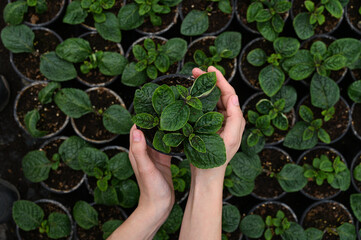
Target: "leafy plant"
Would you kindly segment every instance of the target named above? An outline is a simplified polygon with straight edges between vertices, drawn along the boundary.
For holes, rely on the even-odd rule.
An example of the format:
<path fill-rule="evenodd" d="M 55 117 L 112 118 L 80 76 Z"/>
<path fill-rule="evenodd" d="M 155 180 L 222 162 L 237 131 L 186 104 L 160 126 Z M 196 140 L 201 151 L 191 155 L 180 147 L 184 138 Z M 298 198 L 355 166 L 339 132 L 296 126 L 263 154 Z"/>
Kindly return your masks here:
<path fill-rule="evenodd" d="M 146 82 L 148 78 L 153 80 L 157 78 L 159 72 L 164 74 L 168 71 L 171 65 L 181 60 L 184 56 L 187 50 L 187 43 L 185 40 L 178 38 L 173 38 L 169 40 L 163 45 L 159 44 L 156 46 L 155 42 L 150 38 L 144 39 L 144 46 L 136 44 L 132 49 L 133 54 L 137 61 L 138 62 L 131 62 L 125 66 L 121 81 L 124 85 L 131 86 L 138 86 L 142 85 Z"/>
<path fill-rule="evenodd" d="M 84 201 L 77 201 L 73 208 L 73 216 L 77 224 L 82 228 L 88 230 L 94 227 L 99 227 L 103 232 L 103 239 L 107 239 L 123 222 L 122 220 L 110 220 L 106 222 L 100 226 L 100 222 L 98 218 L 98 213 L 91 205 Z"/>
<path fill-rule="evenodd" d="M 306 234 L 302 227 L 298 223 L 294 222 L 290 222 L 285 216 L 283 211 L 279 210 L 274 217 L 269 215 L 264 220 L 261 216 L 257 215 L 247 215 L 241 222 L 240 227 L 243 234 L 250 238 L 259 238 L 263 236 L 266 240 L 270 240 L 276 236 L 281 236 L 282 239 L 302 240 L 306 239 Z"/>
<path fill-rule="evenodd" d="M 220 63 L 223 59 L 232 59 L 236 57 L 239 53 L 241 48 L 241 44 L 242 36 L 239 32 L 232 32 L 228 31 L 223 33 L 216 37 L 214 44 L 214 46 L 210 46 L 209 49 L 210 57 L 203 51 L 199 49 L 195 51 L 193 56 L 194 62 L 188 62 L 184 64 L 181 74 L 192 75 L 192 68 L 198 67 L 204 71 L 206 71 L 209 66 L 214 66 L 224 75 L 226 74 L 224 67 L 221 66 Z"/>
<path fill-rule="evenodd" d="M 324 24 L 326 20 L 324 13 L 325 9 L 335 18 L 340 19 L 343 14 L 343 9 L 347 4 L 342 5 L 343 1 L 337 0 L 321 0 L 319 4 L 315 5 L 314 1 L 306 0 L 304 3 L 307 12 L 301 12 L 294 18 L 293 23 L 294 28 L 297 35 L 300 39 L 304 40 L 309 38 L 314 35 L 314 29 L 319 26 Z"/>
<path fill-rule="evenodd" d="M 179 166 L 175 165 L 176 164 L 171 164 L 171 169 L 173 185 L 175 191 L 179 192 L 183 192 L 190 187 L 190 170 L 189 166 L 185 166 L 187 165 L 188 161 L 186 161 L 187 163 L 179 164 Z"/>
<path fill-rule="evenodd" d="M 310 181 L 315 181 L 318 186 L 322 185 L 326 179 L 327 183 L 331 185 L 334 189 L 340 189 L 341 191 L 345 191 L 349 188 L 351 180 L 351 176 L 350 172 L 345 163 L 344 164 L 338 155 L 332 162 L 327 156 L 322 154 L 319 158 L 314 158 L 312 162 L 312 166 L 306 163 L 303 167 L 305 168 L 304 175 Z"/>
<path fill-rule="evenodd" d="M 183 211 L 181 207 L 177 204 L 174 204 L 174 205 L 167 219 L 158 231 L 153 239 L 154 240 L 168 240 L 169 238 L 169 234 L 173 234 L 177 232 L 179 229 L 181 225 L 183 217 Z"/>
<path fill-rule="evenodd" d="M 66 214 L 55 212 L 50 213 L 48 219 L 44 219 L 44 212 L 41 207 L 34 203 L 30 201 L 24 200 L 18 200 L 13 204 L 12 211 L 12 215 L 15 222 L 19 227 L 21 229 L 25 231 L 29 231 L 33 230 L 38 229 L 41 234 L 46 233 L 48 237 L 52 239 L 56 239 L 66 237 L 70 235 L 72 227 L 69 217 Z"/>
<path fill-rule="evenodd" d="M 118 14 L 119 25 L 122 30 L 131 30 L 140 27 L 144 23 L 148 17 L 153 26 L 162 26 L 162 19 L 159 15 L 167 14 L 171 12 L 171 8 L 176 6 L 183 0 L 135 0 L 133 3 L 127 4 L 121 8 Z"/>
<path fill-rule="evenodd" d="M 91 13 L 93 17 L 95 23 L 95 27 L 97 31 L 104 39 L 115 42 L 121 42 L 121 32 L 120 28 L 119 21 L 114 13 L 104 11 L 110 9 L 115 5 L 115 0 L 74 0 L 70 2 L 67 8 L 63 21 L 65 23 L 74 25 L 84 23 L 84 22 L 88 15 L 88 13 Z"/>
<path fill-rule="evenodd" d="M 195 166 L 201 168 L 210 168 L 220 166 L 226 161 L 225 148 L 222 138 L 216 132 L 221 128 L 224 116 L 217 112 L 211 112 L 215 107 L 220 95 L 220 91 L 216 86 L 217 77 L 214 71 L 200 75 L 194 82 L 191 88 L 188 89 L 180 85 L 170 87 L 166 85 L 159 86 L 153 83 L 145 84 L 141 89 L 136 91 L 134 99 L 134 107 L 136 114 L 132 119 L 135 124 L 143 129 L 154 129 L 155 134 L 152 142 L 155 149 L 165 153 L 170 153 L 173 147 L 179 147 L 183 142 L 183 148 L 188 160 Z"/>
<path fill-rule="evenodd" d="M 361 193 L 357 193 L 355 194 L 351 194 L 350 197 L 350 202 L 351 208 L 353 212 L 355 217 L 356 217 L 358 221 L 361 221 Z"/>
<path fill-rule="evenodd" d="M 247 56 L 247 61 L 252 65 L 257 67 L 261 67 L 267 64 L 267 66 L 263 67 L 258 76 L 258 78 L 261 88 L 267 96 L 271 97 L 277 93 L 281 88 L 285 80 L 285 73 L 281 67 L 283 62 L 287 59 L 295 55 L 298 51 L 300 44 L 298 40 L 294 38 L 280 37 L 274 40 L 273 44 L 275 52 L 269 56 L 267 56 L 263 49 L 257 48 L 249 52 Z"/>
<path fill-rule="evenodd" d="M 337 39 L 327 47 L 325 43 L 321 41 L 316 41 L 311 45 L 310 50 L 300 50 L 293 56 L 282 63 L 283 68 L 293 80 L 302 80 L 307 78 L 315 72 L 322 76 L 330 76 L 332 71 L 337 71 L 349 66 L 356 61 L 360 54 L 361 48 L 360 50 L 361 45 L 358 40 L 349 38 Z M 345 51 L 341 49 L 348 49 Z"/>
<path fill-rule="evenodd" d="M 239 228 L 240 221 L 241 217 L 241 215 L 237 207 L 233 205 L 229 204 L 224 204 L 222 208 L 222 230 L 224 233 L 222 233 L 222 239 L 228 239 L 227 235 L 225 233 L 233 233 L 235 231 Z"/>
<path fill-rule="evenodd" d="M 354 101 L 356 103 L 361 103 L 361 80 L 360 80 L 353 82 L 348 88 L 348 95 L 352 101 Z"/>
<path fill-rule="evenodd" d="M 284 24 L 284 19 L 282 18 L 282 14 L 287 13 L 293 4 L 290 1 L 286 0 L 273 1 L 265 0 L 255 0 L 248 6 L 247 11 L 247 22 L 249 23 L 256 22 L 258 30 L 264 38 L 268 40 L 273 42 L 283 30 Z"/>
<path fill-rule="evenodd" d="M 305 230 L 308 239 L 318 240 L 322 240 L 324 234 L 328 234 L 328 236 L 332 236 L 339 237 L 339 239 L 356 239 L 357 235 L 356 234 L 356 230 L 354 225 L 347 222 L 344 223 L 337 227 L 326 227 L 325 229 L 321 230 L 312 227 Z"/>
<path fill-rule="evenodd" d="M 29 7 L 34 7 L 37 14 L 41 14 L 45 13 L 48 9 L 47 1 L 45 0 L 16 0 L 18 1 L 10 2 L 5 6 L 3 14 L 4 14 L 4 21 L 9 24 L 12 25 L 18 25 L 22 23 L 24 18 L 24 16 L 28 11 Z"/>
<path fill-rule="evenodd" d="M 356 166 L 355 167 L 353 171 L 353 175 L 356 180 L 361 182 L 361 164 L 360 164 Z"/>
<path fill-rule="evenodd" d="M 222 12 L 226 14 L 232 14 L 232 10 L 231 1 L 229 0 L 206 0 L 211 2 L 206 8 L 206 9 L 202 11 L 200 10 L 193 10 L 188 13 L 183 20 L 181 26 L 181 34 L 187 36 L 195 36 L 200 35 L 207 31 L 209 26 L 209 23 L 208 14 L 215 10 L 215 8 L 214 4 L 217 3 L 218 9 Z"/>

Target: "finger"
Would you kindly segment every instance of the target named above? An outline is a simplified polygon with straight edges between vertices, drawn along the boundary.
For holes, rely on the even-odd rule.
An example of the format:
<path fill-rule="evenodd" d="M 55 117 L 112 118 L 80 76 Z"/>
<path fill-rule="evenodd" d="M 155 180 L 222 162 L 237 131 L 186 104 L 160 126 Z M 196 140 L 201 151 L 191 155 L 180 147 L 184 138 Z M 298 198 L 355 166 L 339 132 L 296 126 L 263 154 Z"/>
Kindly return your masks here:
<path fill-rule="evenodd" d="M 201 75 L 205 73 L 204 71 L 198 68 L 194 68 L 192 71 L 193 77 L 196 78 L 197 78 Z"/>
<path fill-rule="evenodd" d="M 149 147 L 148 148 L 148 153 L 151 159 L 155 160 L 154 161 L 166 166 L 170 167 L 171 163 L 171 157 L 167 155 L 161 153 Z"/>
<path fill-rule="evenodd" d="M 223 106 L 227 106 L 228 98 L 231 96 L 236 94 L 236 93 L 233 87 L 227 81 L 219 70 L 212 66 L 211 65 L 208 69 L 208 72 L 214 72 L 216 73 L 217 81 L 216 83 L 219 88 L 220 88 L 221 92 L 221 98 L 223 105 Z"/>
<path fill-rule="evenodd" d="M 241 140 L 242 133 L 244 128 L 245 121 L 243 117 L 243 114 L 240 108 L 237 95 L 233 95 L 229 97 L 229 101 L 227 103 L 226 117 L 227 121 L 223 131 L 222 135 L 226 137 L 227 145 L 232 146 L 230 147 L 235 147 L 240 144 Z"/>
<path fill-rule="evenodd" d="M 132 153 L 132 144 L 130 144 L 129 151 L 128 156 L 129 154 L 129 159 L 131 163 L 133 170 L 136 176 L 138 175 L 138 168 L 134 157 Z M 131 143 L 133 140 L 133 132 L 135 128 L 136 130 L 136 125 L 134 124 L 130 131 L 130 137 L 129 142 Z"/>

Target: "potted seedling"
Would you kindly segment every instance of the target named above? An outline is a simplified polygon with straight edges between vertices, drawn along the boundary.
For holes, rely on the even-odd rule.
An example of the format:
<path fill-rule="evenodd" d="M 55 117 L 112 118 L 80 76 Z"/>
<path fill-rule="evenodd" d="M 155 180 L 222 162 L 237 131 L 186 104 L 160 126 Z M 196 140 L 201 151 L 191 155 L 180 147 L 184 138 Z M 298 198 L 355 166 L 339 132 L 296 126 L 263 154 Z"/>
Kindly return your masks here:
<path fill-rule="evenodd" d="M 12 215 L 17 227 L 17 235 L 18 239 L 40 239 L 46 237 L 44 235 L 51 239 L 55 239 L 64 238 L 70 240 L 72 239 L 73 233 L 72 227 L 73 223 L 71 216 L 66 208 L 58 202 L 51 200 L 44 199 L 33 202 L 26 200 L 19 200 L 14 203 L 12 210 Z"/>
<path fill-rule="evenodd" d="M 283 30 L 284 24 L 289 15 L 289 11 L 292 5 L 290 1 L 286 0 L 276 1 L 264 1 L 260 0 L 252 1 L 248 0 L 244 1 L 238 0 L 237 3 L 237 8 L 236 12 L 238 20 L 244 28 L 254 33 L 260 34 L 269 41 L 273 42 Z"/>
<path fill-rule="evenodd" d="M 343 156 L 338 152 L 335 149 L 323 147 L 316 147 L 306 152 L 300 156 L 297 162 L 298 165 L 303 166 L 304 170 L 303 176 L 308 180 L 307 184 L 301 192 L 313 200 L 328 199 L 332 198 L 339 194 L 342 191 L 346 191 L 350 187 L 351 181 L 351 173 Z"/>
<path fill-rule="evenodd" d="M 190 171 L 189 162 L 188 160 L 183 160 L 174 165 L 172 162 L 170 169 L 171 169 L 173 185 L 175 193 L 176 202 L 179 204 L 184 201 L 187 196 L 188 196 L 188 192 L 190 188 L 190 181 L 191 175 Z"/>
<path fill-rule="evenodd" d="M 360 80 L 353 82 L 348 88 L 348 95 L 353 102 L 354 102 L 351 109 L 352 127 L 353 132 L 355 136 L 361 139 L 361 124 L 359 116 L 361 112 L 361 80 Z"/>
<path fill-rule="evenodd" d="M 16 25 L 21 24 L 25 19 L 25 24 L 32 26 L 37 26 L 37 27 L 49 25 L 57 19 L 61 13 L 65 5 L 65 0 L 58 1 L 54 2 L 56 3 L 48 4 L 49 2 L 45 0 L 28 0 L 30 1 L 22 0 L 8 0 L 8 4 L 4 7 L 4 21 L 9 24 Z"/>
<path fill-rule="evenodd" d="M 230 0 L 224 0 L 206 1 L 198 2 L 194 5 L 194 1 L 184 0 L 180 6 L 180 15 L 182 22 L 180 31 L 182 35 L 189 36 L 195 36 L 203 34 L 206 35 L 214 35 L 218 34 L 222 32 L 228 27 L 231 22 L 233 18 L 233 8 L 234 2 Z"/>
<path fill-rule="evenodd" d="M 180 205 L 176 203 L 173 207 L 167 219 L 164 223 L 160 228 L 153 239 L 154 240 L 167 240 L 171 238 L 172 240 L 172 235 L 174 238 L 174 235 L 179 235 L 179 230 L 182 222 L 183 216 L 183 210 L 180 206 Z"/>
<path fill-rule="evenodd" d="M 241 239 L 242 235 L 239 228 L 240 223 L 241 215 L 237 207 L 233 205 L 229 204 L 223 204 L 222 211 L 222 240 L 235 239 Z"/>
<path fill-rule="evenodd" d="M 92 28 L 93 24 L 98 33 L 106 40 L 114 42 L 121 42 L 121 32 L 120 28 L 119 21 L 115 13 L 110 11 L 116 4 L 119 8 L 122 1 L 109 0 L 111 1 L 103 0 L 74 0 L 69 3 L 66 12 L 62 22 L 73 25 L 81 24 L 86 22 L 92 26 L 87 28 Z M 92 20 L 87 19 L 90 12 L 92 16 Z"/>
<path fill-rule="evenodd" d="M 259 48 L 257 42 L 263 39 L 257 39 L 251 42 L 242 52 L 240 58 L 240 71 L 243 78 L 247 81 L 252 84 L 252 78 L 249 74 L 257 74 L 256 82 L 258 80 L 260 87 L 267 96 L 271 97 L 277 93 L 281 88 L 286 79 L 286 75 L 282 67 L 282 63 L 287 59 L 295 55 L 299 49 L 300 45 L 299 41 L 295 38 L 279 37 L 273 43 L 274 52 L 270 54 L 266 53 L 263 47 Z M 248 65 L 244 63 L 245 61 L 255 68 L 251 69 L 246 69 Z"/>
<path fill-rule="evenodd" d="M 179 62 L 183 58 L 187 48 L 187 43 L 185 40 L 178 38 L 173 38 L 168 40 L 158 37 L 153 37 L 151 38 L 142 38 L 135 43 L 128 52 L 127 55 L 129 62 L 124 69 L 121 80 L 124 85 L 134 87 L 143 85 L 145 83 L 156 79 L 159 75 L 172 74 L 177 73 Z"/>
<path fill-rule="evenodd" d="M 41 182 L 42 186 L 51 192 L 60 193 L 69 193 L 74 191 L 81 186 L 85 179 L 85 175 L 80 168 L 76 158 L 78 152 L 82 147 L 89 146 L 86 142 L 77 136 L 73 136 L 69 138 L 65 137 L 56 137 L 44 143 L 40 148 L 40 150 L 29 151 L 22 160 L 22 167 L 25 177 L 32 182 Z"/>
<path fill-rule="evenodd" d="M 97 204 L 90 204 L 84 201 L 77 201 L 73 208 L 73 217 L 77 224 L 76 229 L 76 239 L 87 239 L 91 240 L 106 239 L 120 226 L 127 217 L 123 210 L 119 206 L 113 207 L 105 206 Z"/>
<path fill-rule="evenodd" d="M 134 1 L 124 1 L 126 4 L 120 10 L 118 14 L 119 23 L 122 30 L 128 30 L 137 29 L 137 31 L 144 34 L 155 35 L 161 34 L 165 32 L 171 28 L 176 22 L 178 16 L 177 5 L 183 0 L 159 0 L 161 1 L 153 0 L 148 1 L 142 0 L 138 0 Z"/>
<path fill-rule="evenodd" d="M 345 16 L 349 25 L 350 25 L 351 29 L 355 31 L 357 33 L 361 35 L 361 5 L 359 1 L 354 0 L 350 0 L 345 9 Z"/>
<path fill-rule="evenodd" d="M 312 236 L 312 239 L 318 240 L 325 239 L 353 239 L 353 240 L 357 238 L 355 227 L 352 216 L 345 206 L 342 204 L 334 201 L 328 200 L 323 201 L 319 201 L 313 204 L 304 211 L 300 224 L 306 229 L 307 236 Z"/>
<path fill-rule="evenodd" d="M 359 152 L 354 158 L 352 162 L 351 168 L 352 178 L 352 182 L 355 189 L 359 192 L 361 192 L 361 152 Z"/>
<path fill-rule="evenodd" d="M 196 67 L 206 71 L 209 66 L 215 66 L 225 77 L 229 82 L 231 82 L 236 72 L 237 60 L 236 58 L 240 52 L 241 46 L 242 35 L 237 32 L 228 32 L 223 33 L 216 37 L 214 36 L 208 36 L 200 38 L 192 42 L 189 46 L 187 52 L 183 61 L 181 74 L 192 75 L 192 69 Z"/>
<path fill-rule="evenodd" d="M 143 130 L 149 144 L 157 150 L 167 154 L 184 153 L 193 165 L 200 168 L 211 168 L 219 166 L 225 163 L 226 159 L 224 141 L 216 132 L 221 128 L 224 116 L 217 112 L 212 112 L 218 100 L 220 92 L 216 85 L 217 78 L 215 72 L 210 72 L 201 75 L 193 81 L 188 78 L 181 75 L 169 75 L 159 79 L 159 83 L 166 82 L 170 82 L 176 85 L 172 88 L 166 84 L 160 85 L 153 83 L 144 85 L 142 89 L 136 91 L 134 102 L 134 107 L 136 114 L 132 119 L 135 124 Z"/>
<path fill-rule="evenodd" d="M 311 37 L 316 34 L 332 33 L 338 27 L 342 20 L 343 16 L 343 7 L 345 7 L 348 1 L 336 0 L 323 1 L 301 0 L 293 0 L 292 4 L 291 15 L 293 22 L 293 26 L 298 37 L 303 40 L 307 39 Z"/>

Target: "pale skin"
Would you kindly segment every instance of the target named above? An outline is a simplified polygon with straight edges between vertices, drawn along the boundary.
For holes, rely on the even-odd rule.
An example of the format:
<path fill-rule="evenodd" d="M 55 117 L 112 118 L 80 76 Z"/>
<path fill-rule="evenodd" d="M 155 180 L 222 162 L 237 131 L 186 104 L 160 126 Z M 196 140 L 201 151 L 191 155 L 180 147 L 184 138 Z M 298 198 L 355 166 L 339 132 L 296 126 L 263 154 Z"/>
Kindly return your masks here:
<path fill-rule="evenodd" d="M 181 228 L 179 240 L 217 240 L 221 239 L 222 211 L 222 201 L 223 183 L 226 166 L 239 149 L 245 125 L 245 121 L 234 89 L 217 69 L 212 66 L 208 68 L 208 72 L 216 72 L 217 78 L 217 85 L 221 91 L 221 98 L 217 105 L 218 111 L 224 115 L 224 124 L 220 131 L 218 132 L 223 139 L 225 144 L 227 158 L 226 163 L 219 167 L 210 169 L 198 169 L 191 165 L 191 186 Z M 140 197 L 138 207 L 130 216 L 108 239 L 111 240 L 145 240 L 152 239 L 161 226 L 167 218 L 174 204 L 174 192 L 170 168 L 171 161 L 171 157 L 157 152 L 146 145 L 145 138 L 142 132 L 133 126 L 130 133 L 130 143 L 129 156 L 140 190 Z M 195 68 L 192 73 L 195 78 L 204 73 L 201 69 Z"/>

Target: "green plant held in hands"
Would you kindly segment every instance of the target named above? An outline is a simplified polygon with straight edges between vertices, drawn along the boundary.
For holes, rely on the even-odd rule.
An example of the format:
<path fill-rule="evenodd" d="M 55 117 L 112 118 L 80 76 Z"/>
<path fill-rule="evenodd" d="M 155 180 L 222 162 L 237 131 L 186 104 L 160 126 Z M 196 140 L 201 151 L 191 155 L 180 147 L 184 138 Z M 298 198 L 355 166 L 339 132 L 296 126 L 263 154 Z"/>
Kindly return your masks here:
<path fill-rule="evenodd" d="M 156 46 L 155 42 L 150 38 L 144 39 L 144 47 L 140 45 L 135 45 L 132 50 L 133 54 L 137 61 L 138 62 L 131 62 L 125 66 L 121 81 L 125 85 L 133 87 L 143 85 L 149 79 L 155 80 L 158 76 L 158 72 L 165 74 L 169 69 L 171 65 L 181 60 L 184 56 L 187 50 L 187 43 L 185 40 L 178 38 L 173 38 L 169 40 L 163 45 L 159 44 Z"/>
<path fill-rule="evenodd" d="M 167 219 L 164 223 L 160 228 L 154 237 L 153 240 L 167 240 L 169 239 L 169 235 L 172 234 L 176 233 L 179 229 L 181 225 L 183 217 L 183 211 L 181 207 L 176 203 L 173 207 Z"/>
<path fill-rule="evenodd" d="M 274 1 L 264 0 L 255 0 L 248 6 L 247 13 L 247 22 L 249 23 L 256 22 L 258 31 L 260 32 L 263 37 L 269 41 L 273 42 L 283 30 L 284 24 L 284 20 L 281 15 L 288 12 L 292 5 L 291 1 L 285 0 Z"/>
<path fill-rule="evenodd" d="M 216 132 L 221 128 L 224 116 L 217 112 L 211 112 L 214 108 L 220 96 L 220 92 L 216 85 L 217 78 L 215 72 L 211 72 L 200 75 L 194 82 L 190 90 L 180 85 L 170 87 L 166 85 L 159 86 L 153 83 L 145 84 L 141 89 L 136 91 L 134 101 L 134 107 L 136 114 L 132 119 L 137 126 L 144 129 L 155 129 L 156 132 L 152 141 L 154 148 L 165 153 L 170 153 L 172 147 L 179 147 L 183 142 L 183 148 L 188 160 L 195 166 L 201 168 L 212 168 L 222 165 L 226 161 L 225 148 L 223 140 Z"/>
<path fill-rule="evenodd" d="M 47 1 L 45 0 L 16 0 L 18 1 L 11 2 L 5 5 L 4 12 L 3 11 L 4 17 L 4 21 L 9 24 L 12 25 L 18 25 L 22 23 L 24 18 L 24 16 L 28 11 L 29 7 L 34 7 L 37 14 L 41 14 L 45 13 L 48 9 Z"/>
<path fill-rule="evenodd" d="M 55 212 L 50 213 L 48 219 L 44 219 L 44 212 L 42 208 L 35 203 L 25 200 L 18 200 L 13 204 L 12 211 L 12 215 L 15 222 L 19 227 L 21 229 L 25 231 L 29 231 L 33 230 L 38 229 L 41 234 L 46 233 L 49 238 L 53 239 L 57 239 L 69 236 L 72 228 L 71 223 L 69 218 L 66 214 Z"/>
<path fill-rule="evenodd" d="M 220 62 L 224 59 L 232 59 L 236 57 L 239 53 L 241 48 L 241 44 L 242 36 L 239 32 L 224 32 L 215 38 L 214 46 L 210 46 L 209 49 L 210 57 L 203 51 L 199 49 L 195 51 L 193 56 L 194 62 L 188 62 L 184 64 L 181 74 L 192 75 L 192 69 L 196 67 L 199 68 L 206 72 L 209 66 L 215 66 L 224 76 L 226 73 L 224 67 L 221 66 Z"/>
<path fill-rule="evenodd" d="M 247 61 L 252 65 L 258 67 L 265 66 L 263 65 L 268 64 L 264 67 L 263 67 L 258 76 L 259 83 L 261 88 L 267 96 L 271 97 L 277 93 L 281 88 L 285 80 L 285 75 L 284 71 L 281 67 L 283 62 L 287 59 L 293 56 L 298 52 L 300 45 L 299 41 L 294 38 L 280 37 L 274 40 L 273 44 L 275 52 L 269 56 L 261 49 L 257 48 L 249 52 L 247 56 Z"/>
<path fill-rule="evenodd" d="M 319 26 L 324 24 L 326 20 L 324 13 L 326 11 L 330 13 L 334 18 L 340 19 L 343 14 L 343 9 L 347 4 L 347 0 L 346 2 L 338 0 L 321 0 L 319 4 L 315 5 L 314 1 L 306 0 L 304 4 L 308 12 L 301 12 L 294 18 L 293 23 L 294 28 L 297 35 L 300 39 L 304 40 L 309 38 L 315 34 L 314 29 Z"/>
<path fill-rule="evenodd" d="M 198 10 L 193 10 L 191 11 L 187 14 L 182 22 L 181 27 L 181 34 L 187 36 L 195 36 L 200 35 L 207 31 L 209 26 L 209 23 L 208 14 L 215 10 L 215 8 L 214 3 L 219 3 L 217 5 L 219 10 L 226 14 L 232 14 L 232 10 L 231 1 L 229 0 L 208 0 L 206 1 L 210 1 L 210 3 L 206 8 L 206 9 L 202 11 Z"/>

